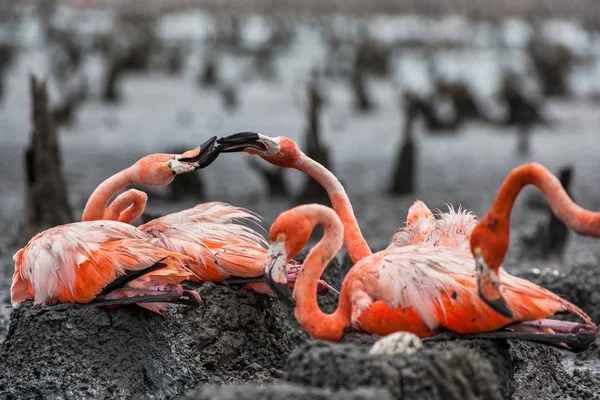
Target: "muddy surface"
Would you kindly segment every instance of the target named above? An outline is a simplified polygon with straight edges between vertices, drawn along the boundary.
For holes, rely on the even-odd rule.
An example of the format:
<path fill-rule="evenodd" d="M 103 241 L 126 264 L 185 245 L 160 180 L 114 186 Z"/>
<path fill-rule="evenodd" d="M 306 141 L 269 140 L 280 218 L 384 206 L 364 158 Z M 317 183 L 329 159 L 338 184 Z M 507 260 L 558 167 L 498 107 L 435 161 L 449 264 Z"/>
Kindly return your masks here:
<path fill-rule="evenodd" d="M 169 311 L 162 317 L 136 307 L 130 307 L 109 311 L 92 306 L 60 306 L 56 309 L 48 308 L 36 308 L 27 303 L 13 312 L 10 327 L 1 352 L 0 377 L 0 398 L 32 398 L 37 397 L 110 399 L 115 398 L 171 398 L 202 383 L 271 382 L 280 377 L 287 356 L 296 346 L 283 324 L 283 314 L 276 299 L 246 290 L 233 290 L 226 286 L 207 283 L 198 290 L 205 304 L 195 309 L 180 307 Z"/>

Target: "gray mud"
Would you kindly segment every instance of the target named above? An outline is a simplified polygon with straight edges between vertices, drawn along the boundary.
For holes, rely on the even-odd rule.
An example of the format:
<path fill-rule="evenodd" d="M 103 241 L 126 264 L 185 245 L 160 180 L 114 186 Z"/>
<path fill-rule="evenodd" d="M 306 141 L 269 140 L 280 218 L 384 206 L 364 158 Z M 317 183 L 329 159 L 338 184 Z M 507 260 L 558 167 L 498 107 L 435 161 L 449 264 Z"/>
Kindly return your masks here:
<path fill-rule="evenodd" d="M 385 389 L 371 388 L 361 388 L 354 390 L 335 390 L 319 388 L 312 388 L 284 383 L 276 385 L 254 385 L 250 384 L 242 385 L 231 385 L 225 386 L 207 385 L 196 390 L 181 399 L 184 400 L 253 400 L 257 399 L 274 400 L 375 400 L 391 400 L 395 398 Z"/>
<path fill-rule="evenodd" d="M 128 307 L 110 311 L 91 306 L 60 306 L 56 308 L 37 308 L 28 303 L 13 311 L 9 330 L 0 355 L 0 396 L 4 398 L 96 398 L 101 399 L 150 398 L 161 399 L 170 398 L 202 383 L 267 383 L 277 379 L 288 355 L 296 346 L 283 324 L 283 315 L 276 299 L 246 290 L 237 290 L 221 285 L 206 283 L 198 290 L 205 304 L 193 310 L 182 306 L 169 311 L 162 317 L 137 307 Z"/>

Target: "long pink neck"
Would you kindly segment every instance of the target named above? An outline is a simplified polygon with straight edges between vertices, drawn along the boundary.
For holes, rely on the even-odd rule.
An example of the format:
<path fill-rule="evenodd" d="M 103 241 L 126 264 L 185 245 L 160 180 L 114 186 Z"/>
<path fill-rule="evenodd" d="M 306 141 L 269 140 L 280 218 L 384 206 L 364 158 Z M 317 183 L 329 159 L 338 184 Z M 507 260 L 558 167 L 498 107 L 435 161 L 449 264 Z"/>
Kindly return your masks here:
<path fill-rule="evenodd" d="M 320 308 L 317 301 L 317 288 L 318 282 L 324 270 L 342 246 L 343 242 L 342 227 L 338 216 L 334 214 L 332 210 L 321 206 L 307 205 L 302 207 L 302 212 L 307 211 L 313 225 L 322 224 L 324 228 L 324 235 L 317 245 L 311 249 L 304 262 L 302 271 L 298 275 L 294 291 L 294 297 L 296 301 L 295 316 L 299 323 L 312 337 L 325 340 L 338 341 L 343 337 L 344 329 L 351 325 L 351 305 L 344 285 L 342 289 L 338 306 L 333 314 L 325 314 Z M 321 211 L 312 212 L 317 206 Z"/>
<path fill-rule="evenodd" d="M 120 190 L 130 184 L 134 182 L 132 169 L 130 167 L 112 176 L 100 184 L 94 191 L 88 200 L 82 216 L 82 221 L 87 221 L 100 220 L 104 218 L 104 213 L 112 196 Z"/>
<path fill-rule="evenodd" d="M 531 184 L 535 186 L 543 193 L 555 215 L 569 228 L 582 235 L 600 237 L 600 212 L 593 212 L 585 209 L 574 203 L 556 176 L 539 163 L 529 163 L 514 169 L 505 180 L 500 189 L 494 203 L 490 209 L 491 213 L 503 218 L 509 219 L 516 198 L 524 186 Z"/>
<path fill-rule="evenodd" d="M 297 169 L 307 174 L 317 181 L 327 192 L 333 208 L 342 221 L 344 229 L 344 242 L 351 260 L 355 263 L 368 256 L 372 255 L 372 252 L 363 236 L 354 213 L 350 201 L 344 188 L 335 175 L 321 164 L 302 153 L 296 164 Z"/>

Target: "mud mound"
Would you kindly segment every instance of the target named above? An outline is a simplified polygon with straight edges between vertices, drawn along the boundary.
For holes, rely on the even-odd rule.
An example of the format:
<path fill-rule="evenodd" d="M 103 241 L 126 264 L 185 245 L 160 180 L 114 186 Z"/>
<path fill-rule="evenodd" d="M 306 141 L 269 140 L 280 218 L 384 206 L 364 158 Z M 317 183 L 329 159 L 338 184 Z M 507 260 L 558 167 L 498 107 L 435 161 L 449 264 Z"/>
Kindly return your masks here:
<path fill-rule="evenodd" d="M 478 398 L 501 399 L 497 379 L 489 362 L 478 355 L 464 349 L 444 351 L 429 349 L 420 351 L 409 357 L 395 356 L 369 355 L 366 348 L 348 344 L 333 344 L 321 341 L 312 341 L 301 347 L 289 358 L 283 379 L 291 383 L 336 390 L 345 389 L 350 390 L 362 387 L 375 387 L 387 389 L 395 399 L 427 398 L 432 399 L 473 399 Z"/>
<path fill-rule="evenodd" d="M 233 385 L 225 386 L 207 385 L 189 394 L 181 399 L 190 400 L 253 400 L 258 399 L 281 400 L 387 400 L 393 399 L 390 393 L 384 389 L 368 388 L 363 388 L 351 391 L 347 390 L 343 390 L 337 391 L 329 389 L 317 388 L 311 388 L 286 384 L 278 385 Z"/>
<path fill-rule="evenodd" d="M 207 283 L 198 288 L 205 304 L 197 309 L 180 308 L 169 310 L 164 318 L 134 306 L 108 311 L 90 306 L 80 306 L 52 308 L 35 308 L 29 303 L 13 311 L 8 334 L 1 350 L 0 379 L 0 395 L 10 393 L 17 398 L 43 397 L 74 398 L 171 398 L 203 383 L 268 383 L 279 377 L 287 356 L 295 347 L 289 333 L 285 328 L 282 313 L 277 299 L 245 290 L 235 290 L 224 285 Z"/>
<path fill-rule="evenodd" d="M 550 346 L 523 341 L 510 341 L 459 340 L 457 341 L 429 342 L 428 346 L 441 350 L 445 350 L 459 347 L 477 354 L 490 362 L 497 377 L 503 398 L 510 399 L 593 399 L 600 398 L 600 380 L 593 377 L 587 372 L 575 370 L 572 375 L 566 371 L 562 363 L 560 351 Z"/>
<path fill-rule="evenodd" d="M 596 324 L 600 324 L 600 267 L 597 265 L 579 265 L 573 267 L 572 272 L 568 274 L 538 273 L 531 272 L 531 271 L 519 274 L 520 277 L 530 280 L 541 286 L 546 288 L 580 307 L 584 311 L 591 317 Z"/>

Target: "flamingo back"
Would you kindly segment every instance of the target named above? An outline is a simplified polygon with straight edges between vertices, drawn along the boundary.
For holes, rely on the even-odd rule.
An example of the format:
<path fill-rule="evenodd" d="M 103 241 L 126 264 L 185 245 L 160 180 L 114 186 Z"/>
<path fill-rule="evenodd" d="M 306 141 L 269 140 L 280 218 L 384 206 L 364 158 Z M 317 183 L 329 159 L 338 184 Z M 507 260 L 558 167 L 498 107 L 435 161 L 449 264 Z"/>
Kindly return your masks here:
<path fill-rule="evenodd" d="M 257 223 L 261 220 L 257 215 L 245 209 L 220 202 L 210 202 L 153 220 L 139 227 L 143 231 L 154 237 L 161 246 L 186 255 L 195 260 L 190 266 L 197 278 L 202 281 L 218 281 L 226 279 L 232 276 L 245 277 L 260 276 L 263 272 L 267 242 L 259 233 L 243 223 Z"/>
<path fill-rule="evenodd" d="M 405 225 L 397 230 L 392 239 L 388 249 L 410 245 L 414 245 L 455 248 L 469 251 L 469 240 L 472 232 L 478 221 L 475 214 L 460 207 L 456 211 L 452 205 L 447 205 L 449 211 L 445 213 L 437 209 L 433 214 L 421 213 Z"/>

